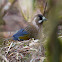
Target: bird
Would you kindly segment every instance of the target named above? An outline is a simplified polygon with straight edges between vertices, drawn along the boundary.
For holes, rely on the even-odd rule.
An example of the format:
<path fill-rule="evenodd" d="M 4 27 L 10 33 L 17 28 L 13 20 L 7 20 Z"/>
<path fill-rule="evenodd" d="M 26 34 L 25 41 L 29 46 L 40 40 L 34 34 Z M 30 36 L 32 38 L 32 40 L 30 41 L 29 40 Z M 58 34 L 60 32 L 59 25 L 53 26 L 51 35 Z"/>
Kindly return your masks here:
<path fill-rule="evenodd" d="M 37 39 L 39 31 L 39 30 L 43 24 L 43 22 L 47 20 L 42 14 L 36 14 L 38 15 L 34 15 L 36 16 L 34 17 L 32 22 L 28 24 L 28 26 L 19 30 L 19 31 L 12 36 L 13 40 L 18 41 L 22 41 L 27 40 L 31 38 Z"/>

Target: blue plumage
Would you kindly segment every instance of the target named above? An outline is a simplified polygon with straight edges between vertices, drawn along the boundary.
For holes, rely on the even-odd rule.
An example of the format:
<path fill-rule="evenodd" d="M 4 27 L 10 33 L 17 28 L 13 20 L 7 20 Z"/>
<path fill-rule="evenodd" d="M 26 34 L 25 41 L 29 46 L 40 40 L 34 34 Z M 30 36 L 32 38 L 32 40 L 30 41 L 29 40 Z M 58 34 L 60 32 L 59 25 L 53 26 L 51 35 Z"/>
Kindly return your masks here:
<path fill-rule="evenodd" d="M 22 36 L 28 35 L 28 32 L 23 29 L 20 29 L 17 33 L 13 35 L 13 40 L 20 40 L 21 41 L 25 39 L 19 39 L 19 37 L 24 37 Z"/>

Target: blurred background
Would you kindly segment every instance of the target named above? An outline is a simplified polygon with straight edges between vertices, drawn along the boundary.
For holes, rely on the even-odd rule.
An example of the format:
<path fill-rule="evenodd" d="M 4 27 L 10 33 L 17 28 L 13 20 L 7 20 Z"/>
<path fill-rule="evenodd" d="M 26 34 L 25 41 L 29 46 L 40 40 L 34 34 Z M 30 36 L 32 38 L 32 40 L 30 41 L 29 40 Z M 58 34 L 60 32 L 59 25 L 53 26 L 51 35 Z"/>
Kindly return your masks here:
<path fill-rule="evenodd" d="M 6 36 L 5 33 L 7 34 L 7 32 L 13 32 L 25 27 L 28 25 L 28 22 L 31 22 L 33 18 L 36 14 L 43 14 L 46 2 L 47 1 L 41 0 L 37 1 L 39 0 L 34 1 L 36 0 L 28 0 L 26 3 L 26 0 L 21 1 L 23 0 L 0 0 L 0 32 L 4 31 L 2 32 L 4 32 L 4 36 Z M 9 34 L 8 33 L 8 35 L 9 35 Z M 11 34 L 10 35 L 11 37 Z"/>

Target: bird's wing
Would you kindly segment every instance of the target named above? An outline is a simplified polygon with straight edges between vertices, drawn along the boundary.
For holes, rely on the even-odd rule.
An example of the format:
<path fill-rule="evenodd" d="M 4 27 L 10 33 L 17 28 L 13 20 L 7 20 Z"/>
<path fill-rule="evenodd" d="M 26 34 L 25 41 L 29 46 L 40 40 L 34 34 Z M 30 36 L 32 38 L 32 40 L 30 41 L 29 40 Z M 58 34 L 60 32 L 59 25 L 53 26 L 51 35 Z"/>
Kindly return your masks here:
<path fill-rule="evenodd" d="M 29 33 L 23 29 L 19 30 L 16 34 L 13 35 L 15 41 L 16 40 L 25 40 L 29 39 Z"/>

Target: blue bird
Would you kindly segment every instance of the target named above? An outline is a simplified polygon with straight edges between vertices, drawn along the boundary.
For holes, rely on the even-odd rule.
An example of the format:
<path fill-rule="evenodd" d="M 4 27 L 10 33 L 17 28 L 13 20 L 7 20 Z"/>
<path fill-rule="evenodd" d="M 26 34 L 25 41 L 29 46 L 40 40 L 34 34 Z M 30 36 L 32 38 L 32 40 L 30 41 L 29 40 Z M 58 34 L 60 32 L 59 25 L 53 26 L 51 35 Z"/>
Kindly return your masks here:
<path fill-rule="evenodd" d="M 31 38 L 32 38 L 36 39 L 38 36 L 39 30 L 43 23 L 46 19 L 45 17 L 40 14 L 39 14 L 35 16 L 32 23 L 28 24 L 28 26 L 23 29 L 20 29 L 17 33 L 12 36 L 13 38 L 13 40 L 24 41 L 22 40 L 27 40 Z"/>

